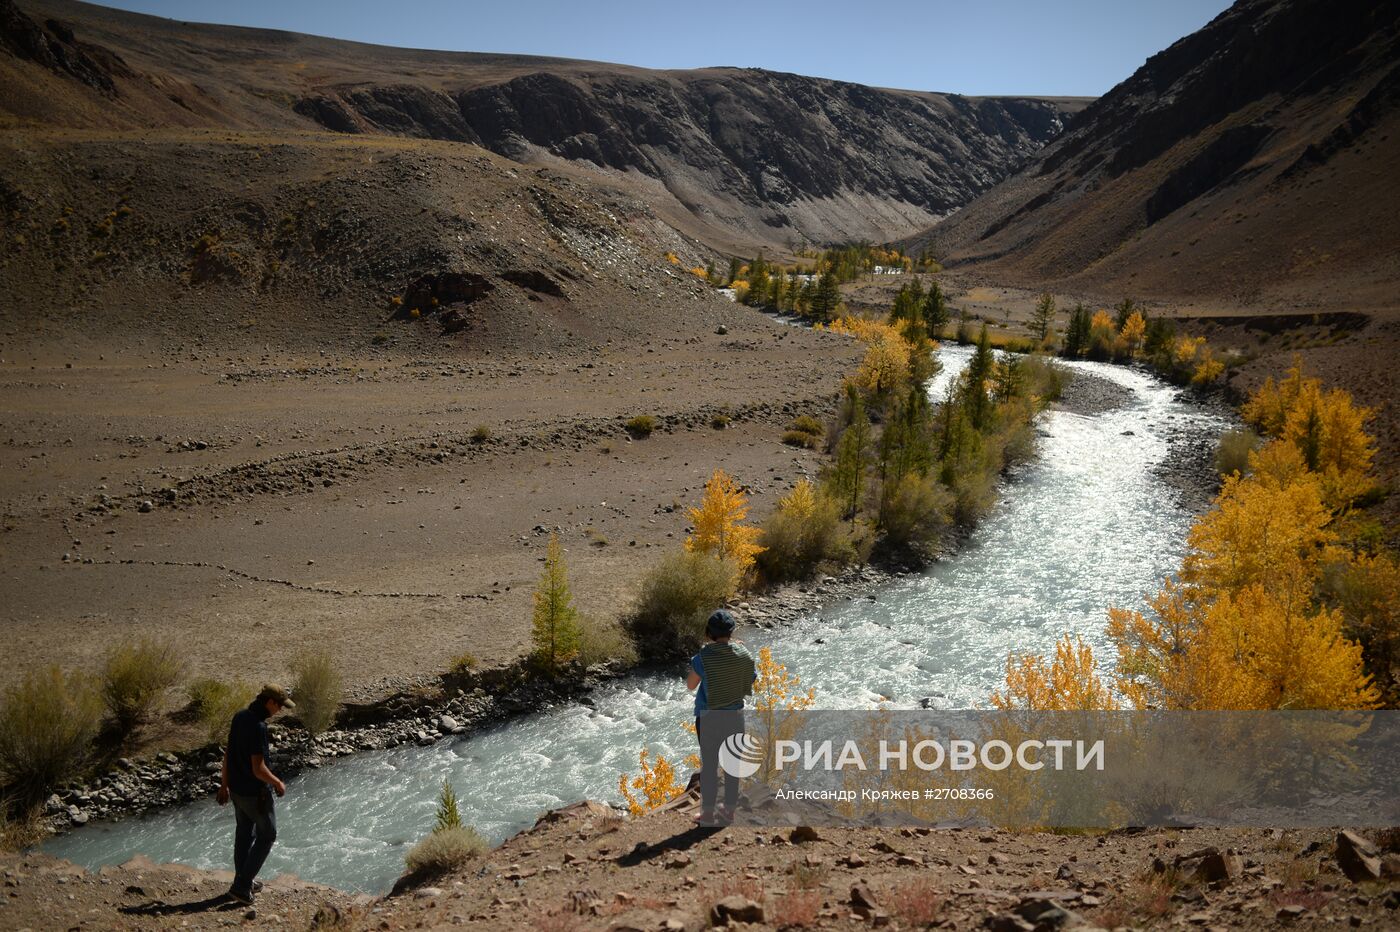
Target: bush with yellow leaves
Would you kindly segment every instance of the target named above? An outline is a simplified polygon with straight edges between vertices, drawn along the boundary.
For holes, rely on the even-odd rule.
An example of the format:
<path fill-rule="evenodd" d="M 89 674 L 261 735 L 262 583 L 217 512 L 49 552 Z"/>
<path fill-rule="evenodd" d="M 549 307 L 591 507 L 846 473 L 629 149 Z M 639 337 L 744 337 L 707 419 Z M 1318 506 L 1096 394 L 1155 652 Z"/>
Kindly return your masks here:
<path fill-rule="evenodd" d="M 658 755 L 652 761 L 649 750 L 644 749 L 639 752 L 639 773 L 635 778 L 624 772 L 619 779 L 619 790 L 630 813 L 634 816 L 640 816 L 661 807 L 684 793 L 684 786 L 677 782 L 675 768 L 664 756 Z"/>

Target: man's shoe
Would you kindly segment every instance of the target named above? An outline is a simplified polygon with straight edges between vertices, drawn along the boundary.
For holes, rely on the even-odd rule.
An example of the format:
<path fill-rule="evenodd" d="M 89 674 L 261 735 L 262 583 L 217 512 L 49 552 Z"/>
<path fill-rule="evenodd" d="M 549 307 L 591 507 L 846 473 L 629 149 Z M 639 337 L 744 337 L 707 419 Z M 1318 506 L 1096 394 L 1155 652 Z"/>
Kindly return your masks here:
<path fill-rule="evenodd" d="M 227 894 L 228 897 L 241 904 L 249 906 L 253 905 L 254 897 L 252 889 L 245 891 L 235 886 L 230 888 Z"/>

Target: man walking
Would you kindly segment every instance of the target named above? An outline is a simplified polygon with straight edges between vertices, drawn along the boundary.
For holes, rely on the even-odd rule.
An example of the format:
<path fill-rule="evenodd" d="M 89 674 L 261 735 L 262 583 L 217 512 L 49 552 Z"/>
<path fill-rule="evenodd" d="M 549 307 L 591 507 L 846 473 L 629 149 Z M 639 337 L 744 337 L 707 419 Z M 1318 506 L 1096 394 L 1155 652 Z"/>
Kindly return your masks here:
<path fill-rule="evenodd" d="M 266 721 L 273 715 L 295 705 L 284 689 L 274 685 L 265 685 L 248 707 L 235 714 L 232 720 L 223 763 L 221 784 L 216 797 L 220 806 L 232 801 L 236 820 L 234 851 L 235 878 L 228 895 L 242 904 L 251 905 L 256 891 L 262 887 L 256 879 L 276 839 L 276 827 L 273 793 L 280 797 L 285 794 L 285 785 L 268 767 L 269 746 Z"/>
<path fill-rule="evenodd" d="M 739 797 L 740 781 L 736 775 L 725 773 L 724 806 L 716 813 L 720 750 L 728 737 L 744 733 L 744 697 L 751 694 L 757 674 L 754 658 L 742 644 L 731 639 L 736 625 L 734 617 L 729 611 L 721 609 L 711 614 L 706 624 L 706 635 L 710 641 L 691 659 L 687 687 L 696 691 L 696 724 L 701 753 L 701 810 L 695 820 L 703 825 L 727 824 L 733 820 Z"/>

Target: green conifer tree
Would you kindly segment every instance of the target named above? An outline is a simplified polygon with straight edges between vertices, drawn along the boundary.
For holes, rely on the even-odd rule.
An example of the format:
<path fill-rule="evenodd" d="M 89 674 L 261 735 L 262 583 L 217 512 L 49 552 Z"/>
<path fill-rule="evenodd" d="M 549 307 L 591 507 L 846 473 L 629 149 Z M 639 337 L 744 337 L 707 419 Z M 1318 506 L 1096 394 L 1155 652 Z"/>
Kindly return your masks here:
<path fill-rule="evenodd" d="M 834 272 L 829 271 L 823 274 L 818 280 L 811 305 L 813 319 L 823 323 L 829 323 L 833 320 L 840 305 L 840 298 L 839 283 Z"/>
<path fill-rule="evenodd" d="M 463 823 L 461 819 L 458 802 L 455 792 L 449 780 L 445 777 L 442 784 L 436 816 L 436 824 L 433 830 L 436 833 L 462 827 Z"/>
<path fill-rule="evenodd" d="M 865 486 L 866 471 L 869 465 L 871 441 L 871 426 L 860 394 L 854 387 L 847 385 L 848 401 L 851 407 L 851 419 L 837 443 L 836 457 L 830 479 L 834 499 L 842 507 L 842 517 L 853 521 L 858 514 Z"/>
<path fill-rule="evenodd" d="M 581 629 L 568 582 L 560 544 L 557 534 L 552 534 L 548 545 L 543 573 L 534 593 L 533 640 L 535 662 L 551 676 L 555 675 L 559 668 L 577 655 L 581 641 Z"/>
<path fill-rule="evenodd" d="M 936 340 L 942 339 L 943 333 L 949 322 L 949 314 L 945 299 L 936 277 L 932 282 L 923 302 L 922 315 L 929 337 Z"/>
<path fill-rule="evenodd" d="M 1030 317 L 1029 328 L 1031 335 L 1036 339 L 1037 343 L 1043 343 L 1047 338 L 1053 325 L 1056 308 L 1053 296 L 1047 292 L 1040 295 Z"/>
<path fill-rule="evenodd" d="M 981 327 L 976 349 L 965 370 L 964 377 L 966 388 L 964 401 L 972 426 L 979 430 L 987 426 L 990 419 L 991 408 L 987 391 L 994 369 L 995 359 L 991 346 L 986 322 Z"/>

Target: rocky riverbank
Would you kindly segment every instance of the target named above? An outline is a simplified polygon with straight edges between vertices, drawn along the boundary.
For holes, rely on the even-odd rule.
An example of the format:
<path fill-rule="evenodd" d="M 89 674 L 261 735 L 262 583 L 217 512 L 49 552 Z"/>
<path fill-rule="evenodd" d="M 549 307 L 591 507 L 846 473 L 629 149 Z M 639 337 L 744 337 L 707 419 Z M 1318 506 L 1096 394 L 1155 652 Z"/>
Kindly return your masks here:
<path fill-rule="evenodd" d="M 520 665 L 446 678 L 439 694 L 400 694 L 378 703 L 347 707 L 340 719 L 345 726 L 309 740 L 304 731 L 273 721 L 268 724 L 274 769 L 285 778 L 356 753 L 416 744 L 422 747 L 500 724 L 516 716 L 541 712 L 563 702 L 578 701 L 604 681 L 636 672 L 617 665 L 596 665 L 572 679 L 549 680 L 527 677 Z M 181 752 L 164 752 L 144 760 L 119 759 L 114 767 L 96 780 L 54 793 L 43 810 L 50 830 L 60 832 L 98 820 L 118 819 L 211 796 L 218 786 L 222 749 L 212 745 Z M 817 613 L 826 602 L 859 598 L 900 573 L 864 565 L 806 583 L 782 586 L 734 604 L 744 621 L 768 629 Z"/>

